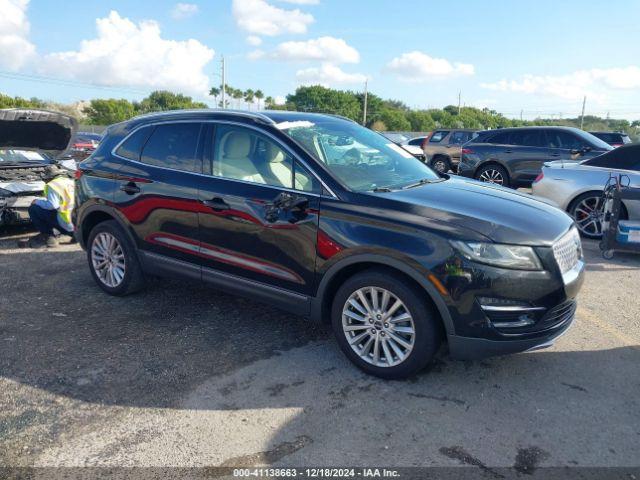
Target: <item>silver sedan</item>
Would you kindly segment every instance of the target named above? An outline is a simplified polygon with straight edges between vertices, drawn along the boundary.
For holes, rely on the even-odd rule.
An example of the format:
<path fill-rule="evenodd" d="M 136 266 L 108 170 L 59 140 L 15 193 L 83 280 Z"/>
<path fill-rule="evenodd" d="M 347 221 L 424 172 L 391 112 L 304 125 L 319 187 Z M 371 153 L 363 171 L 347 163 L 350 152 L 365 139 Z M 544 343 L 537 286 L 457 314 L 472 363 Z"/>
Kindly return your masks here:
<path fill-rule="evenodd" d="M 582 162 L 567 162 L 557 161 L 546 163 L 543 167 L 541 173 L 532 185 L 532 194 L 551 200 L 573 217 L 582 235 L 589 238 L 600 238 L 602 234 L 602 226 L 604 203 L 602 195 L 605 187 L 611 176 L 623 175 L 622 184 L 640 188 L 640 144 L 622 147 L 599 156 Z M 629 220 L 640 220 L 640 202 L 628 201 L 624 203 L 623 215 Z"/>

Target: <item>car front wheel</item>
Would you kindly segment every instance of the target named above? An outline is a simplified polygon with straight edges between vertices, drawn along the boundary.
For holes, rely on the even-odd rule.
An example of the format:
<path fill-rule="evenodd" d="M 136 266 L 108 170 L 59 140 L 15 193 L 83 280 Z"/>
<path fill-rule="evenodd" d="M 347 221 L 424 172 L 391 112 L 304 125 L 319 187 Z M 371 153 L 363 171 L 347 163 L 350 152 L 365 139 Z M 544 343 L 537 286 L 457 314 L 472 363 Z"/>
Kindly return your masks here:
<path fill-rule="evenodd" d="M 446 157 L 436 156 L 431 160 L 430 165 L 432 169 L 439 173 L 447 173 L 451 169 L 451 165 L 449 161 Z"/>
<path fill-rule="evenodd" d="M 430 305 L 424 301 L 425 292 L 420 292 L 403 278 L 392 273 L 381 270 L 368 270 L 352 277 L 341 286 L 334 299 L 332 311 L 332 326 L 340 347 L 349 359 L 358 367 L 368 373 L 385 379 L 399 379 L 411 376 L 423 368 L 433 359 L 441 340 L 439 321 Z"/>

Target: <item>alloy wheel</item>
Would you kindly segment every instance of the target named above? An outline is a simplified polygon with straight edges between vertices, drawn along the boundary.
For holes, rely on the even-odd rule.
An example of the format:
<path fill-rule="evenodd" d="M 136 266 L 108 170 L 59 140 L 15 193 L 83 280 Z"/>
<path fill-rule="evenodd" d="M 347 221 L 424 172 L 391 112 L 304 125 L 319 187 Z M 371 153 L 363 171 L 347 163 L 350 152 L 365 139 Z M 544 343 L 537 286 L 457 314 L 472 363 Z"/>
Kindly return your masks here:
<path fill-rule="evenodd" d="M 584 198 L 574 209 L 574 218 L 580 231 L 585 234 L 593 236 L 598 236 L 602 235 L 604 212 L 604 199 L 598 196 Z"/>
<path fill-rule="evenodd" d="M 389 367 L 398 365 L 408 358 L 412 351 L 415 343 L 415 327 L 412 315 L 406 306 L 398 297 L 388 290 L 377 287 L 365 287 L 357 290 L 346 300 L 342 313 L 342 328 L 347 340 L 353 351 L 368 363 L 378 367 Z"/>
<path fill-rule="evenodd" d="M 433 167 L 437 172 L 442 173 L 446 173 L 447 166 L 445 161 L 439 160 L 435 162 L 434 161 Z"/>
<path fill-rule="evenodd" d="M 124 253 L 122 247 L 116 237 L 107 232 L 100 232 L 94 239 L 91 248 L 91 259 L 93 268 L 97 276 L 102 283 L 111 288 L 117 288 L 122 282 L 126 272 L 126 265 Z"/>
<path fill-rule="evenodd" d="M 500 185 L 504 185 L 504 180 L 503 176 L 500 171 L 490 168 L 483 171 L 479 177 L 479 181 L 480 180 L 484 182 L 489 183 Z"/>

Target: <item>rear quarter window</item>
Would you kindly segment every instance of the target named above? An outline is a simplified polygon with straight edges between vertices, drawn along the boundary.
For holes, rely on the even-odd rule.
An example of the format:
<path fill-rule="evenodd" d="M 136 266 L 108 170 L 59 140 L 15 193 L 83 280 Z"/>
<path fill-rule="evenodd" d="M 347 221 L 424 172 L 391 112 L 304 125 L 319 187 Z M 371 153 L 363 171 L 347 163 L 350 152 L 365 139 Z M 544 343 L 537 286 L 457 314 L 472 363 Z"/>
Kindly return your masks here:
<path fill-rule="evenodd" d="M 153 131 L 153 127 L 143 127 L 132 133 L 118 148 L 115 153 L 119 156 L 131 160 L 140 161 L 142 149 Z"/>
<path fill-rule="evenodd" d="M 449 131 L 436 131 L 431 137 L 429 141 L 431 143 L 439 143 L 448 135 Z"/>

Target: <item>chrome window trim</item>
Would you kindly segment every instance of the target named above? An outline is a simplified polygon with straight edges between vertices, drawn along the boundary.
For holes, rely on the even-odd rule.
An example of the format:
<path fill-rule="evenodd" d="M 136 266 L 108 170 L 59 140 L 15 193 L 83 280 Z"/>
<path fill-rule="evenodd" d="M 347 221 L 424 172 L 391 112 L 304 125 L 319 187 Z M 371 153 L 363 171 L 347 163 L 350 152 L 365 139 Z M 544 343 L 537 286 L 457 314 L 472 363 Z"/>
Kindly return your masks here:
<path fill-rule="evenodd" d="M 210 175 L 201 173 L 148 164 L 137 160 L 132 160 L 117 154 L 116 152 L 127 139 L 140 129 L 148 127 L 166 124 L 184 123 L 219 124 L 232 125 L 251 129 L 269 137 L 280 147 L 292 156 L 293 160 L 300 162 L 331 196 L 329 198 L 340 199 L 326 184 L 309 165 L 287 146 L 282 143 L 279 139 L 269 132 L 254 126 L 228 120 L 206 119 L 208 120 L 186 119 L 184 120 L 171 120 L 152 122 L 147 123 L 138 126 L 130 132 L 119 142 L 114 147 L 111 151 L 111 155 L 125 161 L 161 169 L 185 173 L 211 178 L 253 185 L 275 188 L 291 192 L 318 197 L 327 197 L 326 195 L 283 187 L 247 181 L 214 175 Z"/>

